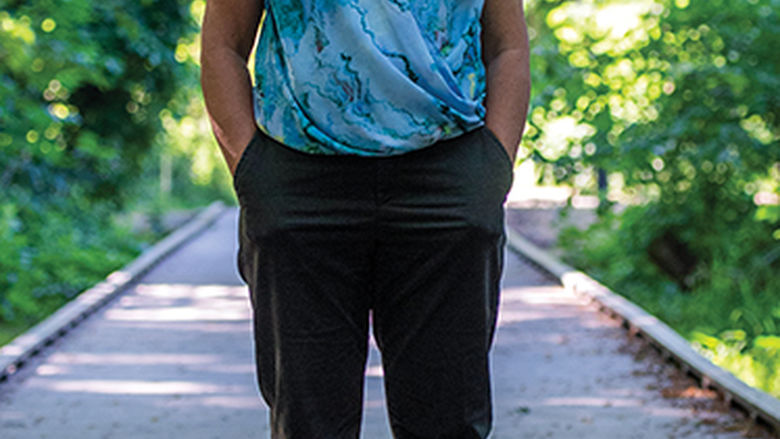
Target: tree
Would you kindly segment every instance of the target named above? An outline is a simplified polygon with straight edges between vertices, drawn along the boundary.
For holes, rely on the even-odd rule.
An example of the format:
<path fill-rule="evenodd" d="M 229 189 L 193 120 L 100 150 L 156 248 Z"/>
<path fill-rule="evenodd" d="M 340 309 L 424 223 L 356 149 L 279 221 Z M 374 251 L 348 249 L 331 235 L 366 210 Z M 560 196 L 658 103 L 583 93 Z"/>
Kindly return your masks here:
<path fill-rule="evenodd" d="M 165 109 L 169 117 L 184 109 L 170 103 L 180 88 L 190 85 L 194 67 L 176 59 L 179 41 L 197 31 L 188 0 L 105 0 L 98 2 L 83 0 L 0 0 L 0 195 L 0 321 L 36 317 L 114 268 L 136 249 L 137 243 L 110 223 L 110 214 L 121 210 L 129 200 L 145 160 L 163 129 L 160 114 Z"/>
<path fill-rule="evenodd" d="M 777 307 L 780 265 L 780 177 L 780 60 L 775 53 L 780 41 L 780 3 L 772 0 L 725 1 L 653 0 L 620 1 L 594 0 L 573 2 L 538 0 L 530 5 L 537 87 L 525 151 L 547 167 L 554 181 L 571 183 L 582 192 L 596 193 L 596 170 L 603 170 L 608 175 L 609 191 L 602 195 L 601 220 L 585 234 L 570 232 L 564 236 L 573 255 L 618 291 L 627 294 L 686 334 L 698 331 L 714 335 L 731 328 L 744 331 L 748 342 L 779 331 L 780 311 Z M 611 208 L 615 202 L 624 204 L 619 210 Z"/>

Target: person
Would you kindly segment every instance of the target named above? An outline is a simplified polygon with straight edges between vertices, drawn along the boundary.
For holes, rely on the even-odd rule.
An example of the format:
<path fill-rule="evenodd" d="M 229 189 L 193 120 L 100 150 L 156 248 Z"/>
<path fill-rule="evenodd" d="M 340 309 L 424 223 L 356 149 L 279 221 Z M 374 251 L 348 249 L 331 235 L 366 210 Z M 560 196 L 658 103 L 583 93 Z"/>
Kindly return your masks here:
<path fill-rule="evenodd" d="M 528 41 L 521 0 L 208 0 L 202 28 L 202 88 L 214 133 L 231 174 L 239 203 L 238 271 L 250 289 L 258 386 L 270 409 L 271 438 L 358 438 L 370 326 L 382 356 L 388 417 L 395 438 L 485 438 L 491 429 L 492 413 L 488 355 L 495 329 L 504 241 L 503 204 L 512 181 L 512 167 L 527 115 L 530 84 Z M 247 65 L 259 27 L 260 34 L 255 51 L 254 86 Z"/>

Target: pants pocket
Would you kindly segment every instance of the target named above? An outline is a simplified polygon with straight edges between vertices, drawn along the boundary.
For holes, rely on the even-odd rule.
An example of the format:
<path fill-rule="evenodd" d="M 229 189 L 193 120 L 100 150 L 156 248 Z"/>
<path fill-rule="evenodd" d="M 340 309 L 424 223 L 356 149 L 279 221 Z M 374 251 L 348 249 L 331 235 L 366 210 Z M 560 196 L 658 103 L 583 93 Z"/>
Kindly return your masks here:
<path fill-rule="evenodd" d="M 488 144 L 490 144 L 501 153 L 501 156 L 505 163 L 509 166 L 510 170 L 514 165 L 507 151 L 501 142 L 493 132 L 486 126 L 482 126 L 482 132 L 483 132 Z"/>
<path fill-rule="evenodd" d="M 249 156 L 252 152 L 254 146 L 260 134 L 260 130 L 257 128 L 253 136 L 242 152 L 233 175 L 233 184 L 234 190 L 238 193 L 240 186 L 240 181 L 247 167 L 247 163 L 249 160 Z"/>
<path fill-rule="evenodd" d="M 508 193 L 513 181 L 514 164 L 509 154 L 501 142 L 491 130 L 484 125 L 481 130 L 483 140 L 486 145 L 487 149 L 492 150 L 492 154 L 495 158 L 504 178 L 504 185 L 505 193 Z"/>

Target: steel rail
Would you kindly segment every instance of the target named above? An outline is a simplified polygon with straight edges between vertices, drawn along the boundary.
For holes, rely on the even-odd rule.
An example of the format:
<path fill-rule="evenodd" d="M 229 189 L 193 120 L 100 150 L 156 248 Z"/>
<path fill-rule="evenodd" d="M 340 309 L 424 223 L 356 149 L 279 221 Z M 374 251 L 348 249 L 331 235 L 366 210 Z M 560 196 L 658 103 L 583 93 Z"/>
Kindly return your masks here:
<path fill-rule="evenodd" d="M 697 378 L 703 388 L 710 388 L 719 393 L 725 402 L 744 411 L 753 422 L 761 422 L 770 428 L 776 436 L 780 436 L 780 400 L 765 392 L 749 386 L 729 372 L 716 365 L 693 349 L 689 342 L 664 323 L 624 297 L 615 293 L 586 274 L 567 265 L 548 252 L 536 246 L 507 224 L 506 228 L 508 248 L 530 261 L 559 280 L 565 288 L 597 304 L 601 311 L 620 319 L 631 335 L 642 337 L 658 349 L 665 358 L 674 360 L 683 371 Z"/>

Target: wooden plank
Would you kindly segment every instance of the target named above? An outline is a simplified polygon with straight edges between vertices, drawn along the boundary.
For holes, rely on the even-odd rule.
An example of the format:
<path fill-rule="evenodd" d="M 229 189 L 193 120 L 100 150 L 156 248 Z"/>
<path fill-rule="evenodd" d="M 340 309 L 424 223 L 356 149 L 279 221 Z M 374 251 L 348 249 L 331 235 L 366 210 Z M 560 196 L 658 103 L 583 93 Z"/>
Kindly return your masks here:
<path fill-rule="evenodd" d="M 507 225 L 507 240 L 509 248 L 533 262 L 559 279 L 566 289 L 595 300 L 628 322 L 630 327 L 635 327 L 645 337 L 701 377 L 703 383 L 712 385 L 744 407 L 748 413 L 753 413 L 774 428 L 776 432 L 780 432 L 780 401 L 767 393 L 749 386 L 729 372 L 716 365 L 693 349 L 689 342 L 664 323 L 624 297 L 613 292 L 581 271 L 576 270 L 562 262 L 546 251 L 536 246 Z"/>
<path fill-rule="evenodd" d="M 212 223 L 225 211 L 225 206 L 220 202 L 215 202 L 181 227 L 167 236 L 124 267 L 110 274 L 102 281 L 77 296 L 47 318 L 0 349 L 0 381 L 15 372 L 26 360 L 67 331 L 108 301 L 124 290 L 126 286 L 138 278 L 164 257 L 193 237 Z"/>

